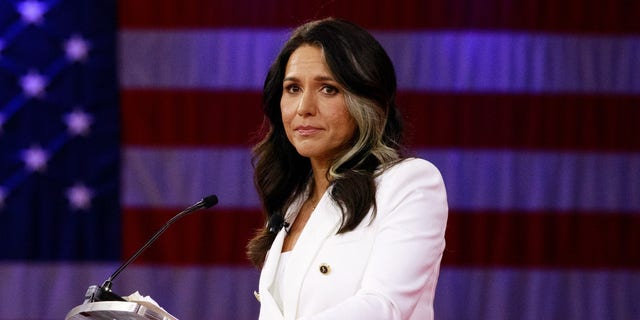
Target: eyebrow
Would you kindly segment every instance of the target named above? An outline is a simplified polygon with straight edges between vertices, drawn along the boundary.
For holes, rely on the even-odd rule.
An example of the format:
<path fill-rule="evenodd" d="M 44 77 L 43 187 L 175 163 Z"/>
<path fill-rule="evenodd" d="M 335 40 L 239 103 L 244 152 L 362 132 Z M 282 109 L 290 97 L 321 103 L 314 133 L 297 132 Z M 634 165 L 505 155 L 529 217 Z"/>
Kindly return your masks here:
<path fill-rule="evenodd" d="M 317 76 L 312 80 L 319 81 L 328 81 L 337 82 L 333 77 L 329 76 Z M 300 80 L 296 77 L 285 77 L 283 80 L 283 82 L 290 81 L 298 81 Z"/>

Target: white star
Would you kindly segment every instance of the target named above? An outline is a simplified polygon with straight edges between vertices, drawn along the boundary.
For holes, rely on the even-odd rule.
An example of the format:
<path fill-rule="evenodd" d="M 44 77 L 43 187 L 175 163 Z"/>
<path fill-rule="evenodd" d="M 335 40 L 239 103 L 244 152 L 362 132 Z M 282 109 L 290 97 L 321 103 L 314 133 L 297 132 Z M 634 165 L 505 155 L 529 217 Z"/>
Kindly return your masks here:
<path fill-rule="evenodd" d="M 69 113 L 64 116 L 64 121 L 66 124 L 68 129 L 66 130 L 73 136 L 79 136 L 77 135 L 88 136 L 93 119 L 91 115 L 79 109 L 75 109 L 73 112 Z"/>
<path fill-rule="evenodd" d="M 47 79 L 36 71 L 30 70 L 26 75 L 22 76 L 20 80 L 20 84 L 22 88 L 25 95 L 31 98 L 36 97 L 40 98 L 44 96 L 45 90 L 46 85 L 47 87 Z"/>
<path fill-rule="evenodd" d="M 91 206 L 91 200 L 93 196 L 93 192 L 82 183 L 77 183 L 69 189 L 67 189 L 66 194 L 72 208 L 78 210 L 88 210 Z"/>
<path fill-rule="evenodd" d="M 22 153 L 22 158 L 28 170 L 31 171 L 43 172 L 46 168 L 47 163 L 49 155 L 45 150 L 38 146 L 33 146 Z"/>
<path fill-rule="evenodd" d="M 27 0 L 20 3 L 16 6 L 18 12 L 21 16 L 23 22 L 27 24 L 38 24 L 38 25 L 42 23 L 44 14 L 47 12 L 48 8 L 46 4 L 42 2 L 33 0 Z"/>
<path fill-rule="evenodd" d="M 89 51 L 90 47 L 89 42 L 78 35 L 74 35 L 66 41 L 64 45 L 65 52 L 68 59 L 75 62 L 80 61 L 85 61 Z"/>

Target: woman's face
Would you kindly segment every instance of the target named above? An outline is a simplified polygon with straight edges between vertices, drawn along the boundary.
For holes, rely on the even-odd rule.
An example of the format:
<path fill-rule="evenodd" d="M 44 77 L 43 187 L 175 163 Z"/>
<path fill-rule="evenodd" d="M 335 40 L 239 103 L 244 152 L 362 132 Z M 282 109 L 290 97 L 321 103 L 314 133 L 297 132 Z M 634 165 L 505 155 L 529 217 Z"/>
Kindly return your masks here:
<path fill-rule="evenodd" d="M 283 92 L 280 103 L 282 119 L 287 137 L 299 154 L 315 161 L 327 162 L 334 159 L 346 146 L 356 130 L 356 125 L 347 108 L 343 89 L 333 77 L 326 64 L 322 50 L 316 46 L 304 45 L 294 51 L 287 62 L 283 84 Z"/>

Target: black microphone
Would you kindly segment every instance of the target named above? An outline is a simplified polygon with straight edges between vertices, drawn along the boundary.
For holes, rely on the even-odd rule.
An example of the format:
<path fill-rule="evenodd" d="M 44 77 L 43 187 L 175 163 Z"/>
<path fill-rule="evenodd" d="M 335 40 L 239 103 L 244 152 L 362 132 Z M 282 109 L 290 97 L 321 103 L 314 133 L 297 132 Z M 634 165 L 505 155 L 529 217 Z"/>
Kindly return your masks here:
<path fill-rule="evenodd" d="M 271 233 L 276 234 L 283 228 L 288 232 L 289 223 L 284 220 L 283 216 L 279 213 L 275 213 L 269 218 L 268 225 L 268 231 Z"/>
<path fill-rule="evenodd" d="M 143 252 L 171 225 L 179 219 L 195 211 L 212 207 L 218 203 L 218 199 L 216 195 L 209 195 L 198 202 L 178 213 L 172 218 L 159 230 L 139 249 L 124 263 L 100 286 L 93 285 L 89 287 L 85 295 L 85 302 L 108 301 L 126 301 L 121 297 L 113 293 L 111 290 L 113 280 L 131 263 Z"/>

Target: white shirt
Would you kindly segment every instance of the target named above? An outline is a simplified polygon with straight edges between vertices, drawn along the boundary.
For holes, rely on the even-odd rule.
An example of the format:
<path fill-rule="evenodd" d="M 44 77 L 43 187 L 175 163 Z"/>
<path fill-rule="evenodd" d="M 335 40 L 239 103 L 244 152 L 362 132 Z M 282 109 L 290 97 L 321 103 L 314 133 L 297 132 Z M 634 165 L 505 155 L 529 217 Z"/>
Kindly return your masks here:
<path fill-rule="evenodd" d="M 290 255 L 290 251 L 281 253 L 279 260 L 277 269 L 273 284 L 271 288 L 272 294 L 276 302 L 281 309 L 283 309 L 283 294 L 282 290 L 285 288 L 286 270 L 287 262 Z"/>

